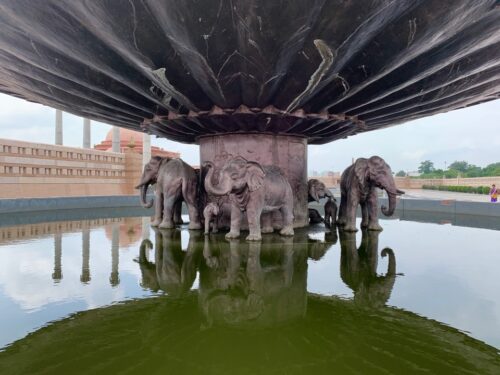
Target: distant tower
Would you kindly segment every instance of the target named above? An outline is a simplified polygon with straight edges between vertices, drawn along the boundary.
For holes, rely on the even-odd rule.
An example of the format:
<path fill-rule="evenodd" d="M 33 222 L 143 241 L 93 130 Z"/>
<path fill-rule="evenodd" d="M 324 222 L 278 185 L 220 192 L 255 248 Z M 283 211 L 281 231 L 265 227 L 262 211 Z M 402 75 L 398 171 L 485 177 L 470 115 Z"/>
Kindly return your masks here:
<path fill-rule="evenodd" d="M 52 275 L 52 279 L 57 283 L 62 279 L 62 267 L 61 263 L 62 253 L 62 237 L 61 233 L 55 233 L 54 236 L 54 270 Z"/>
<path fill-rule="evenodd" d="M 91 280 L 90 269 L 90 229 L 86 228 L 82 230 L 82 268 L 80 280 L 81 282 L 86 284 Z"/>
<path fill-rule="evenodd" d="M 63 120 L 62 111 L 57 109 L 56 108 L 56 112 L 55 133 L 55 144 L 58 145 L 62 145 L 63 143 Z"/>
<path fill-rule="evenodd" d="M 151 157 L 151 137 L 149 134 L 145 133 L 143 133 L 143 167 L 150 161 Z"/>
<path fill-rule="evenodd" d="M 90 119 L 86 118 L 84 118 L 83 121 L 83 143 L 82 147 L 88 149 L 90 148 L 91 140 L 91 134 Z"/>
<path fill-rule="evenodd" d="M 118 153 L 120 152 L 120 128 L 116 126 L 113 126 L 112 141 L 112 151 Z"/>
<path fill-rule="evenodd" d="M 112 287 L 116 286 L 120 283 L 119 274 L 119 223 L 112 223 L 112 235 L 111 254 L 112 262 L 111 266 L 110 283 Z"/>

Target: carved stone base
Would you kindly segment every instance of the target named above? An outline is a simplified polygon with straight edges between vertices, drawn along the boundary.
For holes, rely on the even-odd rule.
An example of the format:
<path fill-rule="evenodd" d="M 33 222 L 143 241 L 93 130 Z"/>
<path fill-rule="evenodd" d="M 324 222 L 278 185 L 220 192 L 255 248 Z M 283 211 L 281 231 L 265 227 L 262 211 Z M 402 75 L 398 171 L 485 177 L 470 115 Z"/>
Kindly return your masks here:
<path fill-rule="evenodd" d="M 204 136 L 199 139 L 201 164 L 207 161 L 213 162 L 216 168 L 220 168 L 227 160 L 239 155 L 250 161 L 254 161 L 264 165 L 275 165 L 282 169 L 292 188 L 294 197 L 294 227 L 304 227 L 308 225 L 307 188 L 307 138 L 296 136 L 287 136 L 268 134 L 258 134 L 252 133 L 246 134 L 239 133 L 208 136 Z M 278 228 L 281 224 L 280 215 L 273 214 L 273 227 Z"/>

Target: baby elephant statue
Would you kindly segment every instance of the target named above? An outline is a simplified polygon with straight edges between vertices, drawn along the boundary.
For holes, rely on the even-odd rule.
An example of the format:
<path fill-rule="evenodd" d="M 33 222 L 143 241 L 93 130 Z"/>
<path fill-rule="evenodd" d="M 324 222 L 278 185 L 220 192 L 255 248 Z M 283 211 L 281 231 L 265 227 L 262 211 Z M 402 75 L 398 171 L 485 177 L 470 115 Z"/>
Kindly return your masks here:
<path fill-rule="evenodd" d="M 336 200 L 329 197 L 327 201 L 324 206 L 325 216 L 324 220 L 325 224 L 327 227 L 331 227 L 336 225 L 337 209 Z"/>
<path fill-rule="evenodd" d="M 207 193 L 216 196 L 228 195 L 231 203 L 231 217 L 230 232 L 226 234 L 226 239 L 239 238 L 242 212 L 246 212 L 250 232 L 246 239 L 250 241 L 261 241 L 261 231 L 260 221 L 262 212 L 282 211 L 283 227 L 280 232 L 281 235 L 290 236 L 294 235 L 293 224 L 293 195 L 291 187 L 281 170 L 275 166 L 262 166 L 256 162 L 248 161 L 242 157 L 236 157 L 227 161 L 220 171 L 217 185 L 213 184 L 212 179 L 214 172 L 214 167 L 211 162 L 207 162 L 203 165 L 209 169 L 204 181 L 204 186 Z"/>
<path fill-rule="evenodd" d="M 140 183 L 135 188 L 140 189 L 141 204 L 147 208 L 153 206 L 153 201 L 146 202 L 146 192 L 150 184 L 156 184 L 155 195 L 155 218 L 151 225 L 166 229 L 170 229 L 180 222 L 180 206 L 183 200 L 186 202 L 188 209 L 190 222 L 189 229 L 202 229 L 197 206 L 198 176 L 193 168 L 180 159 L 165 158 L 154 155 L 144 168 Z"/>
<path fill-rule="evenodd" d="M 210 224 L 212 224 L 212 233 L 217 233 L 218 231 L 218 227 L 217 223 L 220 212 L 219 206 L 215 203 L 211 202 L 206 205 L 203 211 L 205 228 L 205 235 L 208 235 L 210 231 Z"/>
<path fill-rule="evenodd" d="M 339 212 L 338 224 L 343 226 L 344 231 L 357 231 L 355 224 L 357 206 L 361 204 L 362 218 L 361 227 L 370 230 L 380 231 L 383 228 L 379 225 L 377 216 L 378 207 L 377 188 L 383 189 L 387 192 L 389 200 L 389 209 L 382 205 L 381 210 L 384 215 L 389 216 L 393 214 L 396 207 L 396 197 L 404 192 L 397 189 L 395 183 L 390 166 L 381 158 L 377 156 L 373 156 L 369 159 L 361 158 L 357 159 L 354 164 L 350 166 L 342 173 L 341 180 L 341 200 Z"/>

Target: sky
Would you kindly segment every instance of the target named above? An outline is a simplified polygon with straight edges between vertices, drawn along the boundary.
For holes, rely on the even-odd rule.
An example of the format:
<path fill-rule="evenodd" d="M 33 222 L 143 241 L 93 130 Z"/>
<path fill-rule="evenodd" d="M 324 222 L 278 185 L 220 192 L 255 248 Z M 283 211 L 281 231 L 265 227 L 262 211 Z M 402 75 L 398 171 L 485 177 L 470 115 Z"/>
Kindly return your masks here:
<path fill-rule="evenodd" d="M 465 160 L 472 164 L 483 167 L 491 163 L 500 162 L 500 99 L 475 106 L 412 121 L 392 127 L 361 134 L 320 146 L 309 146 L 308 161 L 308 171 L 342 171 L 351 164 L 353 158 L 378 155 L 385 159 L 395 173 L 400 170 L 409 171 L 416 171 L 421 161 L 432 160 L 436 168 L 443 168 L 456 160 Z M 55 133 L 55 109 L 5 95 L 0 93 L 0 138 L 12 139 L 43 143 L 54 143 Z M 78 147 L 82 147 L 83 119 L 65 112 L 63 118 L 63 145 Z M 187 163 L 199 165 L 199 148 L 195 145 L 188 145 L 163 139 L 152 137 L 152 144 L 173 151 L 178 151 Z M 91 146 L 100 143 L 112 126 L 92 121 L 91 134 Z"/>

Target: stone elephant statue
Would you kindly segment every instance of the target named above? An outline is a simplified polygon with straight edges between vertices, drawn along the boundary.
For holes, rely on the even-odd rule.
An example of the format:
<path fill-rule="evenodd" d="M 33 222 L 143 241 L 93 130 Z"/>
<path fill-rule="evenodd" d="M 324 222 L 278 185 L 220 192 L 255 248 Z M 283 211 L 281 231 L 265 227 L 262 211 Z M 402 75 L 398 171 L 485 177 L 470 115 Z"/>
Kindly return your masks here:
<path fill-rule="evenodd" d="M 312 202 L 315 201 L 319 203 L 319 199 L 327 197 L 334 199 L 333 195 L 329 189 L 327 188 L 325 184 L 317 179 L 312 179 L 308 180 L 308 202 Z"/>
<path fill-rule="evenodd" d="M 341 177 L 341 200 L 339 212 L 339 217 L 337 223 L 343 226 L 344 231 L 357 231 L 355 224 L 357 206 L 361 204 L 362 216 L 361 227 L 370 230 L 383 230 L 378 222 L 378 207 L 377 188 L 383 189 L 387 192 L 389 200 L 389 208 L 381 207 L 382 213 L 387 216 L 391 216 L 394 212 L 396 205 L 396 196 L 405 193 L 397 189 L 395 183 L 390 166 L 381 158 L 377 156 L 373 156 L 369 159 L 361 158 L 357 159 L 354 164 L 345 169 Z"/>
<path fill-rule="evenodd" d="M 194 169 L 186 163 L 180 159 L 165 158 L 154 155 L 144 168 L 140 183 L 135 187 L 140 190 L 141 203 L 144 207 L 148 208 L 153 205 L 153 201 L 146 202 L 146 193 L 149 185 L 156 184 L 155 195 L 155 218 L 151 225 L 166 229 L 174 228 L 175 224 L 183 223 L 180 217 L 182 200 L 186 202 L 190 218 L 189 229 L 202 229 L 198 207 L 198 176 Z"/>
<path fill-rule="evenodd" d="M 145 254 L 147 250 L 152 248 L 152 242 L 146 239 L 142 241 L 138 261 L 142 275 L 142 280 L 141 285 L 153 291 L 163 290 L 171 296 L 178 297 L 189 291 L 195 280 L 199 262 L 202 254 L 202 249 L 201 234 L 195 234 L 201 232 L 194 232 L 190 233 L 188 246 L 186 251 L 182 251 L 180 230 L 172 229 L 155 229 L 155 255 L 154 262 L 149 261 Z"/>
<path fill-rule="evenodd" d="M 229 195 L 231 206 L 231 217 L 230 232 L 226 234 L 226 239 L 239 238 L 242 212 L 246 212 L 250 232 L 246 240 L 261 240 L 261 214 L 278 210 L 282 213 L 283 225 L 280 234 L 286 236 L 294 235 L 293 224 L 293 195 L 291 187 L 281 170 L 275 166 L 261 166 L 259 163 L 248 161 L 242 157 L 236 157 L 227 161 L 223 166 L 218 176 L 218 185 L 213 184 L 214 167 L 211 162 L 204 163 L 208 170 L 204 182 L 204 188 L 208 194 L 216 196 Z M 270 215 L 266 215 L 267 220 L 263 220 L 264 232 L 273 232 Z"/>
<path fill-rule="evenodd" d="M 360 247 L 356 249 L 356 236 L 354 232 L 350 232 L 340 231 L 341 257 L 340 263 L 341 271 L 341 278 L 346 285 L 353 290 L 355 303 L 365 306 L 379 308 L 384 306 L 389 299 L 396 279 L 396 259 L 393 250 L 389 248 L 384 248 L 381 252 L 382 257 L 388 256 L 388 266 L 386 274 L 382 276 L 377 274 L 378 256 L 378 238 L 380 232 L 363 230 L 362 235 L 362 239 Z"/>

